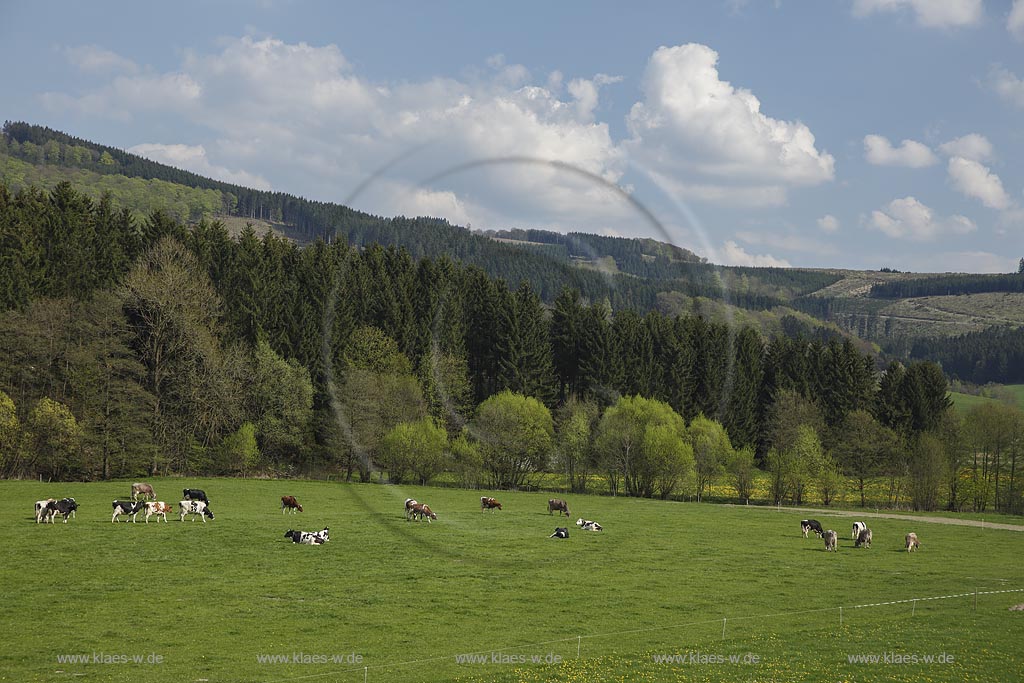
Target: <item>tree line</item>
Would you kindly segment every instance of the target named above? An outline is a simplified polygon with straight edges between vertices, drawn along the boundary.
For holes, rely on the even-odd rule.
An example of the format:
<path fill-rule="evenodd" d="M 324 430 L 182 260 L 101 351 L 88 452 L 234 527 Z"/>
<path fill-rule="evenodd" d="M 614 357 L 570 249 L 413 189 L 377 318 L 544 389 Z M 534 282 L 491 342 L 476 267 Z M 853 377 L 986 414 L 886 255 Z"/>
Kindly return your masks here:
<path fill-rule="evenodd" d="M 908 298 L 930 296 L 946 296 L 995 292 L 1024 292 L 1024 273 L 1012 273 L 1008 274 L 952 274 L 897 280 L 871 285 L 870 296 L 874 298 Z"/>
<path fill-rule="evenodd" d="M 548 307 L 527 280 L 514 285 L 448 257 L 416 259 L 404 248 L 319 241 L 302 247 L 271 234 L 259 239 L 251 229 L 233 240 L 218 221 L 184 225 L 158 212 L 141 221 L 106 198 L 91 200 L 64 183 L 48 193 L 31 187 L 15 195 L 0 189 L 0 474 L 82 479 L 150 473 L 293 474 L 332 471 L 349 478 L 428 481 L 444 474 L 468 485 L 531 486 L 543 472 L 561 472 L 574 490 L 587 490 L 599 480 L 613 492 L 644 496 L 703 495 L 724 478 L 735 483 L 738 498 L 749 494 L 758 466 L 772 476 L 771 498 L 802 503 L 813 489 L 835 499 L 840 476 L 891 476 L 893 503 L 914 498 L 909 483 L 920 459 L 943 453 L 949 410 L 945 377 L 933 362 L 894 363 L 882 371 L 846 339 L 763 338 L 755 331 L 688 316 L 619 309 L 566 286 Z M 1017 481 L 1014 461 L 1003 448 L 1000 465 L 981 460 L 1006 506 Z"/>

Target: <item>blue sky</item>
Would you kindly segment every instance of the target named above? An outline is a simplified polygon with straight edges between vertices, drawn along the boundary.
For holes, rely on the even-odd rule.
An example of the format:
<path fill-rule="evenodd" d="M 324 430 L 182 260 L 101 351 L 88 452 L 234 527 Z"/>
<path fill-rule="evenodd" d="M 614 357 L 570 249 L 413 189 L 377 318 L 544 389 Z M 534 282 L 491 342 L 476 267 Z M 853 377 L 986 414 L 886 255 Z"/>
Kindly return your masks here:
<path fill-rule="evenodd" d="M 725 264 L 981 272 L 1014 271 L 1024 246 L 1024 0 L 739 0 L 641 4 L 637 9 L 610 2 L 484 3 L 229 1 L 212 2 L 0 2 L 0 88 L 3 119 L 31 121 L 225 180 L 354 206 L 381 215 L 433 215 L 478 228 L 533 227 L 663 239 Z M 655 227 L 612 186 L 621 186 L 658 219 Z"/>

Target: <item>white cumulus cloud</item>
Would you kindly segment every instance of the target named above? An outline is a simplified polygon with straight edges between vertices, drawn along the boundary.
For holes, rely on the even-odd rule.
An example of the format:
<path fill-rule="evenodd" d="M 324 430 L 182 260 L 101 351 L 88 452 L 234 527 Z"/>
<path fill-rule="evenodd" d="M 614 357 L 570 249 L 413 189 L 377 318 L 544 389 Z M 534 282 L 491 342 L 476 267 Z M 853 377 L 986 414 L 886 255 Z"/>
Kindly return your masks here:
<path fill-rule="evenodd" d="M 1024 41 L 1024 0 L 1014 0 L 1011 10 L 1007 18 L 1007 29 L 1013 36 L 1019 40 Z"/>
<path fill-rule="evenodd" d="M 260 176 L 243 171 L 235 171 L 210 163 L 203 145 L 192 146 L 181 144 L 144 143 L 130 147 L 127 151 L 145 158 L 226 182 L 262 190 L 271 190 L 270 182 Z"/>
<path fill-rule="evenodd" d="M 979 23 L 984 14 L 982 0 L 853 0 L 853 11 L 856 16 L 864 16 L 875 13 L 908 10 L 912 11 L 918 23 L 922 26 L 932 28 L 949 28 L 974 25 Z"/>
<path fill-rule="evenodd" d="M 938 160 L 930 148 L 922 143 L 907 139 L 903 140 L 899 147 L 894 147 L 887 138 L 879 135 L 871 134 L 864 137 L 865 157 L 868 162 L 874 165 L 901 166 L 913 168 L 921 168 L 934 165 Z"/>
<path fill-rule="evenodd" d="M 986 207 L 1002 210 L 1010 207 L 1011 201 L 1005 190 L 999 177 L 988 168 L 976 161 L 959 157 L 952 157 L 948 163 L 947 170 L 950 181 L 957 190 L 965 195 L 980 200 Z"/>
<path fill-rule="evenodd" d="M 991 69 L 988 80 L 989 86 L 1004 100 L 1020 108 L 1024 108 L 1024 81 L 1014 73 L 1000 66 L 996 66 Z"/>
<path fill-rule="evenodd" d="M 134 74 L 138 72 L 139 68 L 133 61 L 104 48 L 89 44 L 91 45 L 70 46 L 63 49 L 64 54 L 73 65 L 82 71 L 92 73 L 119 73 Z"/>
<path fill-rule="evenodd" d="M 876 229 L 893 238 L 904 238 L 919 241 L 927 241 L 945 235 L 963 235 L 977 230 L 975 224 L 969 219 L 961 215 L 955 215 L 945 219 L 940 219 L 935 216 L 933 210 L 912 196 L 890 201 L 884 208 L 872 212 L 868 221 L 869 227 Z"/>
<path fill-rule="evenodd" d="M 839 231 L 840 227 L 840 221 L 834 216 L 830 214 L 826 214 L 817 220 L 817 225 L 823 232 L 830 233 L 835 233 Z"/>
<path fill-rule="evenodd" d="M 940 151 L 950 156 L 954 156 L 979 162 L 989 161 L 993 156 L 993 147 L 991 143 L 985 136 L 975 133 L 971 133 L 954 139 L 939 146 Z"/>
<path fill-rule="evenodd" d="M 713 260 L 720 261 L 720 265 L 726 265 L 760 267 L 791 267 L 790 263 L 784 259 L 780 259 L 768 254 L 750 254 L 733 240 L 727 240 L 716 257 L 712 256 Z"/>
<path fill-rule="evenodd" d="M 681 187 L 704 190 L 702 197 L 712 201 L 731 201 L 734 195 L 750 197 L 760 195 L 774 203 L 785 199 L 786 189 L 818 184 L 834 178 L 834 157 L 816 148 L 814 135 L 805 124 L 772 118 L 761 111 L 760 101 L 753 93 L 721 79 L 718 69 L 718 53 L 705 45 L 691 44 L 673 47 L 660 47 L 650 58 L 642 83 L 644 99 L 633 106 L 626 120 L 632 137 L 625 145 L 633 159 L 655 172 L 672 179 Z"/>

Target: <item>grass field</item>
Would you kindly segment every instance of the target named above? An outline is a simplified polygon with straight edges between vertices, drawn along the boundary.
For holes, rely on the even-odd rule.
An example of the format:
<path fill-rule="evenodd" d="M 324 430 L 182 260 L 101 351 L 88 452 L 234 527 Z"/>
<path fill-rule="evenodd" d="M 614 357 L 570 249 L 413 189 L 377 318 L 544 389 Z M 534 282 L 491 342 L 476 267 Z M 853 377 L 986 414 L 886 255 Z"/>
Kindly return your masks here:
<path fill-rule="evenodd" d="M 183 486 L 205 488 L 217 518 L 210 522 L 110 524 L 110 501 L 128 493 L 129 482 L 74 484 L 0 482 L 0 540 L 3 544 L 0 669 L 1 681 L 546 681 L 692 680 L 697 681 L 1005 681 L 1024 680 L 1024 613 L 1007 609 L 1024 601 L 1024 593 L 972 596 L 870 607 L 856 605 L 955 594 L 1024 588 L 1024 533 L 893 520 L 871 520 L 874 548 L 853 549 L 847 517 L 817 517 L 840 533 L 839 553 L 825 553 L 820 540 L 800 538 L 797 512 L 770 509 L 570 495 L 572 537 L 562 541 L 547 538 L 559 521 L 546 513 L 547 494 L 495 492 L 506 508 L 493 514 L 479 512 L 480 491 L 300 481 L 152 479 L 159 499 L 176 502 Z M 74 496 L 82 508 L 69 524 L 35 525 L 31 512 L 35 499 Z M 848 655 L 888 656 L 952 655 L 953 663 L 849 664 Z M 331 541 L 323 547 L 298 546 L 283 538 L 288 528 L 313 529 L 331 528 Z M 406 496 L 430 503 L 440 519 L 432 524 L 406 522 L 401 507 Z M 283 516 L 278 501 L 283 494 L 296 495 L 306 512 Z M 600 521 L 606 531 L 586 534 L 572 527 L 577 515 Z M 901 547 L 907 531 L 918 532 L 923 550 L 909 556 Z M 713 663 L 707 657 L 757 655 L 758 664 Z M 655 663 L 654 655 L 694 655 L 695 663 Z M 100 655 L 97 662 L 59 663 L 59 656 Z M 298 663 L 260 663 L 260 657 L 300 655 Z M 482 653 L 486 662 L 457 663 L 456 655 Z M 120 656 L 162 659 L 161 663 L 113 662 Z M 302 663 L 339 654 L 341 663 Z"/>

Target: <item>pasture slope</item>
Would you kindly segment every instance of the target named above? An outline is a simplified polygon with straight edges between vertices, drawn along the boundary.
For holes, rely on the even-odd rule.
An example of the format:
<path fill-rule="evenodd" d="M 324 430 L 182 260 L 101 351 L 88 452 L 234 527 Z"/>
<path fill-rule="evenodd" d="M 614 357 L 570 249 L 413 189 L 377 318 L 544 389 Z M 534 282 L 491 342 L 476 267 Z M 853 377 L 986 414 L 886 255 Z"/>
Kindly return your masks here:
<path fill-rule="evenodd" d="M 184 486 L 206 489 L 217 520 L 210 522 L 110 523 L 110 501 L 128 495 L 130 482 L 47 484 L 35 482 L 0 482 L 0 583 L 5 597 L 0 606 L 0 681 L 375 681 L 1024 681 L 1024 613 L 1007 609 L 1024 601 L 1024 592 L 986 594 L 1024 587 L 1024 535 L 1013 531 L 873 518 L 874 547 L 854 550 L 848 516 L 815 515 L 840 535 L 839 553 L 825 553 L 820 540 L 799 537 L 799 513 L 786 510 L 755 513 L 727 506 L 570 495 L 572 537 L 563 541 L 547 538 L 559 521 L 546 513 L 547 494 L 314 482 L 217 479 L 152 479 L 158 499 L 176 504 Z M 71 495 L 81 503 L 78 517 L 67 524 L 35 525 L 31 515 L 35 499 Z M 283 538 L 289 528 L 314 530 L 330 526 L 331 541 L 323 547 L 297 546 Z M 407 496 L 429 503 L 440 519 L 432 524 L 405 521 L 402 506 Z M 282 516 L 279 496 L 296 495 L 306 512 Z M 480 513 L 479 495 L 494 495 L 506 506 L 502 512 Z M 578 515 L 601 522 L 604 532 L 577 532 L 573 524 Z M 964 593 L 963 597 L 868 607 L 857 605 Z M 917 531 L 923 548 L 913 555 L 902 551 L 903 535 Z M 876 658 L 877 663 L 849 663 L 849 657 Z M 735 654 L 758 663 L 730 663 Z"/>

